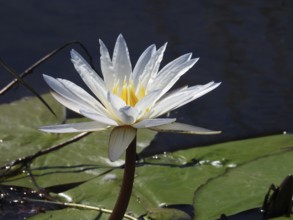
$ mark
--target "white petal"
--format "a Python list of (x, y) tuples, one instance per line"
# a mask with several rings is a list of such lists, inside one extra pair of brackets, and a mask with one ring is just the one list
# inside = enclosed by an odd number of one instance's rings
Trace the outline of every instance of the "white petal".
[(101, 114), (106, 114), (106, 111), (102, 105), (94, 98), (81, 88), (69, 81), (61, 79), (56, 79), (52, 77), (47, 75), (43, 75), (44, 78), (48, 85), (57, 93), (61, 96), (67, 99), (67, 103), (63, 102), (62, 101), (60, 97), (60, 99), (56, 98), (57, 100), (61, 100), (60, 103), (63, 104), (74, 111), (76, 111), (76, 107), (75, 109), (71, 103), (69, 106), (69, 102), (74, 103), (78, 106), (83, 108), (90, 109), (94, 111), (101, 112)]
[(79, 110), (81, 109), (79, 108), (83, 108), (79, 105), (79, 103), (72, 101), (62, 96), (55, 92), (51, 92), (52, 96), (61, 104), (67, 108), (79, 114), (80, 114)]
[(107, 48), (103, 42), (101, 41), (103, 40), (99, 40), (100, 46), (100, 53), (101, 55), (100, 60), (101, 64), (101, 68), (105, 83), (106, 83), (108, 89), (112, 89), (114, 87), (115, 81), (115, 76), (114, 69), (109, 53)]
[(56, 79), (60, 82), (69, 90), (77, 96), (78, 98), (77, 102), (81, 102), (86, 106), (90, 106), (94, 109), (95, 109), (97, 113), (102, 115), (107, 116), (108, 115), (107, 111), (102, 104), (93, 97), (83, 89), (75, 84), (67, 80), (63, 79)]
[(165, 94), (177, 81), (178, 81), (180, 77), (190, 69), (198, 60), (199, 59), (192, 59), (182, 63), (178, 63), (176, 62), (168, 68), (159, 72), (155, 80), (154, 81), (149, 87), (150, 90), (163, 89)]
[(114, 50), (112, 59), (112, 63), (114, 68), (114, 71), (117, 77), (122, 83), (125, 78), (128, 81), (132, 71), (131, 63), (130, 61), (128, 49), (125, 41), (122, 35), (120, 34), (117, 39)]
[(199, 135), (206, 134), (218, 134), (222, 132), (218, 131), (214, 131), (203, 128), (198, 127), (196, 126), (180, 123), (175, 122), (175, 123), (168, 124), (154, 127), (152, 127), (149, 129), (161, 132), (173, 132), (177, 133), (194, 134), (201, 134)]
[(159, 98), (160, 93), (161, 95), (161, 90), (155, 90), (157, 91), (152, 91), (152, 92), (145, 96), (140, 100), (139, 100), (135, 106), (135, 110), (136, 108), (139, 114), (138, 117), (138, 119), (143, 116), (143, 115)]
[(107, 100), (109, 104), (109, 107), (115, 115), (117, 115), (119, 111), (119, 109), (125, 107), (126, 105), (126, 104), (121, 98), (114, 94), (110, 92), (108, 92), (107, 95)]
[(50, 76), (43, 74), (44, 79), (49, 86), (56, 92), (65, 97), (71, 100), (76, 100), (76, 95), (70, 91), (66, 88), (65, 88), (63, 84), (56, 79)]
[(211, 82), (204, 85), (199, 85), (179, 90), (177, 92), (173, 92), (169, 95), (167, 95), (157, 102), (156, 104), (151, 110), (148, 117), (154, 118), (180, 107), (211, 91), (220, 85), (220, 83), (217, 83)]
[(83, 80), (86, 84), (91, 90), (98, 98), (105, 106), (106, 99), (106, 95), (107, 91), (104, 81), (101, 78), (91, 67), (81, 56), (81, 55), (74, 50), (71, 50), (71, 59), (73, 63), (75, 68), (80, 75)]
[(102, 115), (97, 114), (93, 112), (90, 112), (86, 110), (79, 110), (79, 113), (86, 117), (96, 121), (100, 123), (102, 123), (108, 125), (114, 126), (118, 126), (118, 123), (114, 120), (110, 118), (106, 117)]
[(111, 104), (112, 105), (116, 108), (119, 109), (125, 106), (126, 106), (126, 104), (123, 99), (122, 99), (118, 96), (110, 92), (108, 92), (107, 97), (107, 99)]
[(175, 68), (180, 65), (191, 59), (192, 53), (187, 53), (189, 54), (185, 54), (181, 56), (170, 62), (161, 69), (158, 74), (165, 74), (171, 71), (172, 71), (173, 68)]
[(109, 153), (109, 159), (112, 161), (116, 161), (128, 147), (130, 144), (134, 139), (136, 135), (137, 131), (136, 129), (129, 126), (123, 126), (121, 127), (116, 127), (111, 131), (109, 143), (109, 149), (108, 155)]
[(78, 123), (66, 124), (52, 125), (40, 127), (39, 130), (50, 133), (69, 133), (76, 132), (95, 131), (99, 131), (107, 129), (109, 126), (95, 121), (93, 122), (86, 122)]
[(140, 82), (148, 92), (148, 88), (147, 87), (149, 83), (151, 84), (156, 77), (159, 69), (160, 64), (163, 58), (163, 55), (167, 45), (167, 43), (166, 43), (153, 54), (150, 60), (147, 64), (143, 72), (140, 76)]
[(172, 123), (176, 121), (176, 118), (158, 118), (156, 119), (145, 119), (133, 125), (132, 126), (136, 128), (149, 128), (157, 126), (164, 125)]
[(129, 125), (135, 122), (136, 119), (138, 114), (138, 111), (130, 106), (127, 106), (123, 100), (115, 94), (108, 92), (108, 96), (107, 96), (110, 106), (111, 110), (113, 113), (122, 123), (123, 124)]
[(155, 52), (156, 51), (156, 47), (155, 45), (151, 45), (142, 53), (137, 62), (133, 70), (133, 79), (134, 85), (137, 85), (138, 83), (139, 77), (143, 72), (146, 66), (149, 62), (151, 58)]
[(120, 116), (122, 119), (122, 120), (125, 124), (129, 125), (133, 124), (136, 120), (137, 119), (138, 111), (134, 108), (133, 108), (130, 106), (126, 106), (124, 107), (119, 109)]

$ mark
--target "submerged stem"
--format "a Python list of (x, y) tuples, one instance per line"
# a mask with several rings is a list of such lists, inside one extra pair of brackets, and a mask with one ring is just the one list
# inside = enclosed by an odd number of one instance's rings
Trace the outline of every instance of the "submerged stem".
[(136, 154), (136, 136), (129, 146), (126, 151), (126, 157), (125, 161), (124, 174), (122, 184), (119, 195), (112, 213), (110, 217), (109, 216), (109, 220), (122, 220), (125, 213), (127, 209), (130, 199), (131, 196), (134, 179), (135, 170)]

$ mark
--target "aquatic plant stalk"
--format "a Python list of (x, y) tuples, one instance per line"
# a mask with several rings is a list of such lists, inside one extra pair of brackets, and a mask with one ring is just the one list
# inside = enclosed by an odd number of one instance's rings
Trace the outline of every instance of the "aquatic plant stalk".
[(134, 179), (135, 172), (136, 154), (136, 136), (133, 141), (130, 144), (126, 151), (124, 174), (122, 184), (119, 195), (112, 213), (109, 218), (109, 220), (122, 220), (125, 213), (127, 209), (130, 199), (132, 191)]

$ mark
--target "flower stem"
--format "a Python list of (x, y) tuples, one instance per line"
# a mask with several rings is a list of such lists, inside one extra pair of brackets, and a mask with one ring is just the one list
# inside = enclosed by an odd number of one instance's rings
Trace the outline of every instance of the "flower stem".
[(122, 184), (119, 195), (112, 213), (109, 218), (109, 220), (122, 220), (125, 213), (127, 209), (130, 199), (131, 196), (134, 179), (135, 170), (136, 156), (136, 136), (129, 146), (126, 151), (126, 157), (125, 161), (124, 174)]

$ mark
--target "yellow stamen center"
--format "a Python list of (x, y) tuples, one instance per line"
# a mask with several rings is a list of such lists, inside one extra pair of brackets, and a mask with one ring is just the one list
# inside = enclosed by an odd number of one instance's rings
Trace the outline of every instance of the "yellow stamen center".
[(127, 105), (134, 107), (139, 100), (143, 97), (145, 96), (145, 91), (143, 87), (144, 86), (139, 85), (139, 89), (137, 95), (135, 92), (134, 86), (132, 81), (131, 81), (128, 83), (124, 82), (121, 91), (119, 95), (118, 92), (119, 94), (118, 88), (119, 90), (119, 85), (116, 85), (113, 90), (113, 93), (119, 96), (124, 100)]

